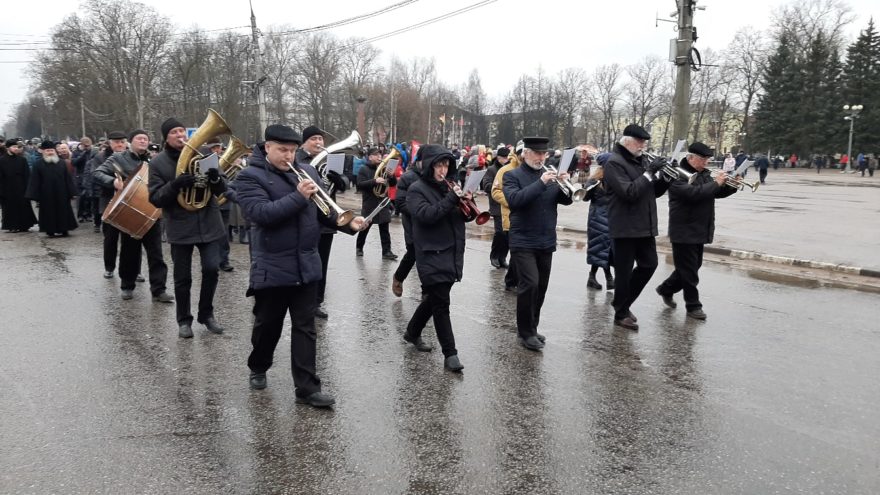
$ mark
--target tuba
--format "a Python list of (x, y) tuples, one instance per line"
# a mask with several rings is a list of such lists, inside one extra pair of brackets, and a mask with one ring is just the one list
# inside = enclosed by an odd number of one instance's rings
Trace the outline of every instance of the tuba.
[[(400, 152), (397, 147), (393, 147), (391, 152), (379, 164), (374, 175), (374, 180), (380, 177), (385, 177), (385, 173), (388, 162), (393, 159), (400, 159)], [(373, 192), (376, 197), (383, 198), (388, 196), (388, 182), (384, 184), (376, 184), (373, 188)]]
[[(223, 155), (219, 159), (219, 167), (221, 171), (227, 178), (230, 181), (234, 180), (244, 167), (240, 162), (240, 158), (244, 155), (252, 151), (246, 144), (236, 137), (232, 136)], [(225, 193), (217, 198), (218, 205), (224, 205), (227, 200)]]
[(361, 137), (355, 129), (346, 139), (337, 142), (327, 147), (325, 147), (308, 163), (317, 170), (323, 181), (328, 194), (333, 194), (332, 186), (327, 177), (328, 172), (327, 167), (327, 156), (337, 152), (352, 149), (361, 145)]
[(178, 193), (178, 202), (181, 207), (189, 211), (194, 211), (206, 207), (212, 195), (207, 185), (207, 178), (199, 169), (198, 160), (205, 158), (198, 150), (200, 146), (204, 145), (208, 140), (218, 135), (231, 133), (230, 128), (220, 115), (210, 108), (207, 117), (188, 141), (184, 143), (184, 147), (181, 151), (176, 168), (176, 176), (188, 173), (196, 177), (196, 181), (193, 187), (182, 190)]

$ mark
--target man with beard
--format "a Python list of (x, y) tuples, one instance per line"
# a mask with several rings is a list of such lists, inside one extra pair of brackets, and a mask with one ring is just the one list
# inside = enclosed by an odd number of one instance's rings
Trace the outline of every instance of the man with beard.
[[(324, 319), (329, 317), (323, 306), (326, 288), (326, 279), (330, 254), (334, 237), (336, 233), (336, 229), (321, 225), (321, 234), (318, 249), (322, 265), (322, 278), (318, 284), (317, 291), (317, 306), (315, 310), (315, 316)], [(324, 148), (324, 132), (316, 126), (308, 126), (303, 130), (302, 141), (302, 146), (296, 150), (295, 159), (296, 163), (308, 165)], [(332, 188), (330, 195), (331, 199), (335, 201), (337, 192), (344, 192), (347, 187), (345, 182), (340, 175), (333, 171), (327, 170), (326, 180), (323, 184), (324, 188), (328, 190)]]
[[(321, 234), (320, 225), (351, 234), (363, 227), (364, 217), (355, 217), (348, 226), (337, 227), (335, 212), (325, 216), (315, 204), (313, 196), (319, 191), (321, 180), (316, 170), (308, 164), (291, 165), (302, 138), (288, 126), (273, 124), (264, 130), (265, 141), (254, 148), (248, 165), (236, 178), (236, 197), (246, 217), (252, 222), (251, 261), (250, 279), (247, 295), (254, 297), (253, 349), (248, 359), (250, 388), (257, 390), (267, 387), (266, 373), (273, 363), (274, 351), (281, 336), (286, 315), (291, 314), (291, 364), (297, 402), (317, 407), (331, 407), (335, 402), (333, 396), (322, 392), (321, 383), (316, 370), (316, 347), (315, 314), (318, 284), (323, 276), (319, 267), (320, 255), (316, 252)], [(291, 167), (296, 167), (301, 175), (294, 173)]]
[(37, 221), (30, 202), (25, 196), (28, 186), (31, 171), (26, 158), (22, 156), (24, 149), (24, 143), (18, 138), (5, 141), (6, 150), (0, 158), (0, 209), (2, 209), (2, 229), (8, 232), (27, 232)]
[(548, 286), (553, 254), (556, 248), (557, 204), (570, 205), (574, 201), (555, 181), (568, 179), (568, 173), (557, 174), (543, 169), (543, 163), (547, 159), (549, 139), (544, 137), (524, 137), (523, 164), (503, 175), (503, 192), (510, 210), (510, 221), (509, 240), (512, 260), (516, 267), (517, 279), (517, 327), (520, 344), (531, 351), (541, 351), (544, 346), (544, 336), (537, 332), (540, 318), (540, 313)]
[(166, 234), (171, 250), (176, 303), (176, 316), (180, 338), (193, 338), (192, 324), (193, 318), (191, 313), (192, 259), (194, 249), (198, 248), (201, 260), (202, 276), (197, 318), (211, 333), (220, 334), (225, 330), (214, 317), (213, 301), (219, 277), (219, 240), (226, 234), (215, 197), (226, 191), (226, 181), (216, 168), (209, 169), (207, 175), (207, 191), (210, 195), (207, 205), (195, 211), (188, 211), (178, 204), (178, 195), (181, 191), (194, 187), (197, 178), (193, 175), (186, 173), (177, 176), (177, 163), (187, 138), (185, 126), (174, 118), (169, 118), (160, 126), (165, 145), (164, 150), (151, 161), (149, 180), (150, 202), (163, 210), (163, 219), (166, 223)]
[(103, 234), (103, 244), (104, 278), (108, 279), (113, 278), (113, 273), (116, 268), (116, 262), (119, 245), (120, 231), (110, 224), (102, 223), (100, 219), (113, 194), (113, 189), (104, 189), (95, 183), (95, 172), (101, 164), (105, 163), (114, 153), (121, 153), (127, 149), (126, 135), (120, 131), (113, 131), (108, 136), (109, 146), (94, 156), (88, 163), (84, 172), (89, 176), (83, 179), (87, 188), (92, 191), (96, 204), (95, 223), (96, 227), (100, 226)]
[(604, 178), (610, 198), (608, 209), (609, 230), (612, 241), (613, 262), (616, 279), (613, 304), (615, 311), (614, 321), (616, 325), (634, 331), (638, 330), (637, 318), (631, 313), (630, 308), (652, 276), (658, 265), (655, 238), (658, 234), (656, 198), (662, 196), (668, 188), (668, 182), (656, 177), (666, 162), (660, 157), (650, 162), (643, 155), (643, 150), (651, 136), (646, 130), (635, 124), (630, 124), (625, 129), (611, 156), (604, 167)]
[[(381, 163), (382, 156), (377, 148), (370, 148), (367, 152), (367, 161), (358, 173), (357, 184), (357, 189), (362, 195), (362, 206), (361, 213), (365, 216), (370, 214), (384, 199), (375, 195), (373, 190), (376, 185), (396, 186), (397, 180), (392, 176), (387, 175), (375, 177), (377, 166)], [(363, 249), (368, 234), (374, 224), (378, 225), (383, 259), (390, 260), (397, 260), (397, 255), (391, 251), (391, 239), (389, 226), (391, 219), (390, 206), (386, 206), (376, 215), (366, 229), (358, 234), (356, 242), (356, 256), (363, 256)]]
[(58, 236), (67, 237), (70, 230), (76, 229), (78, 225), (70, 202), (78, 194), (72, 176), (65, 165), (60, 160), (55, 149), (55, 143), (47, 140), (39, 144), (42, 156), (35, 164), (30, 179), (26, 197), (39, 203), (39, 219), (40, 231), (45, 232), (49, 238)]
[[(161, 245), (161, 227), (158, 221), (139, 240), (122, 231), (117, 231), (121, 244), (119, 258), (119, 274), (121, 281), (121, 296), (124, 301), (132, 299), (137, 276), (140, 272), (141, 262), (141, 245), (146, 252), (149, 270), (151, 292), (154, 301), (169, 303), (174, 301), (173, 297), (166, 293), (167, 267), (164, 261)], [(109, 194), (111, 199), (114, 192), (122, 190), (124, 186), (123, 180), (130, 180), (149, 160), (148, 150), (149, 137), (146, 131), (138, 129), (129, 133), (130, 150), (115, 153), (94, 171), (94, 181), (104, 192), (102, 199)], [(104, 228), (116, 228), (106, 223)], [(102, 210), (107, 206), (102, 203)]]

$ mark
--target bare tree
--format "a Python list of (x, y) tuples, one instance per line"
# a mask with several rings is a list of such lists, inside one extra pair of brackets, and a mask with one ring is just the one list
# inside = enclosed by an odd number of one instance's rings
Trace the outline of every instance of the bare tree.
[(308, 113), (309, 123), (327, 129), (334, 106), (331, 98), (334, 86), (339, 83), (340, 68), (341, 64), (338, 51), (339, 43), (336, 39), (325, 33), (317, 33), (306, 38), (300, 59), (297, 64), (297, 72), (301, 77), (302, 93)]
[(587, 95), (588, 101), (599, 113), (601, 117), (601, 125), (602, 133), (600, 139), (600, 144), (610, 149), (618, 130), (614, 121), (615, 111), (622, 93), (620, 86), (621, 67), (617, 63), (609, 65), (603, 65), (597, 68), (593, 75)]
[(763, 36), (753, 28), (747, 27), (739, 30), (722, 56), (724, 70), (732, 76), (732, 83), (738, 96), (742, 111), (742, 117), (739, 128), (748, 135), (749, 131), (749, 125), (752, 105), (761, 87), (761, 70), (766, 62), (767, 54)]
[(555, 92), (558, 104), (558, 109), (563, 121), (562, 140), (565, 146), (572, 146), (576, 144), (574, 133), (576, 120), (586, 101), (585, 93), (588, 77), (585, 71), (579, 68), (570, 68), (562, 71), (558, 74), (555, 86)]
[(779, 8), (773, 13), (774, 20), (773, 25), (780, 28), (779, 36), (787, 35), (798, 51), (805, 52), (809, 50), (811, 42), (821, 33), (827, 41), (837, 48), (841, 48), (844, 41), (844, 30), (848, 24), (852, 23), (856, 17), (845, 0), (797, 0)]
[(657, 116), (655, 112), (668, 91), (666, 87), (667, 79), (666, 74), (668, 70), (667, 64), (658, 56), (648, 56), (637, 63), (627, 67), (627, 73), (630, 79), (626, 85), (626, 101), (630, 114), (630, 120), (644, 127), (649, 126)]

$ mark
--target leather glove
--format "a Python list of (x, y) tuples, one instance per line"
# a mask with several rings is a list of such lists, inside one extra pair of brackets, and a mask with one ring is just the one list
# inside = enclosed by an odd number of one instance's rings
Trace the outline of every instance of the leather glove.
[(220, 178), (219, 170), (216, 168), (212, 168), (207, 171), (206, 175), (210, 183), (216, 183)]
[(652, 161), (648, 166), (647, 170), (651, 175), (655, 175), (658, 172), (668, 163), (666, 159), (661, 157), (658, 157)]
[(180, 191), (192, 187), (195, 183), (195, 176), (191, 174), (182, 174), (174, 179), (171, 184), (173, 189), (179, 192)]

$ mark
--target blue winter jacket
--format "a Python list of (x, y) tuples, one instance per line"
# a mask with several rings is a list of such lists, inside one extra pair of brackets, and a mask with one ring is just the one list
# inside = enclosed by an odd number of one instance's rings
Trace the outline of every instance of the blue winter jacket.
[(572, 198), (565, 194), (554, 180), (545, 185), (541, 180), (544, 169), (534, 170), (524, 161), (519, 167), (504, 174), (503, 179), (503, 193), (510, 210), (509, 246), (513, 249), (532, 249), (556, 251), (557, 204), (572, 205)]
[[(336, 227), (336, 215), (331, 211), (331, 217), (325, 216), (312, 201), (308, 200), (297, 191), (298, 180), (292, 172), (278, 170), (266, 161), (264, 144), (260, 143), (254, 150), (247, 167), (236, 178), (236, 197), (245, 217), (252, 222), (250, 283), (248, 293), (265, 288), (297, 286), (318, 281), (322, 278), (322, 266), (318, 248), (322, 225)], [(308, 164), (298, 164), (300, 168), (304, 171), (322, 188), (322, 183), (315, 169)], [(348, 233), (353, 233), (350, 229), (341, 228)]]

